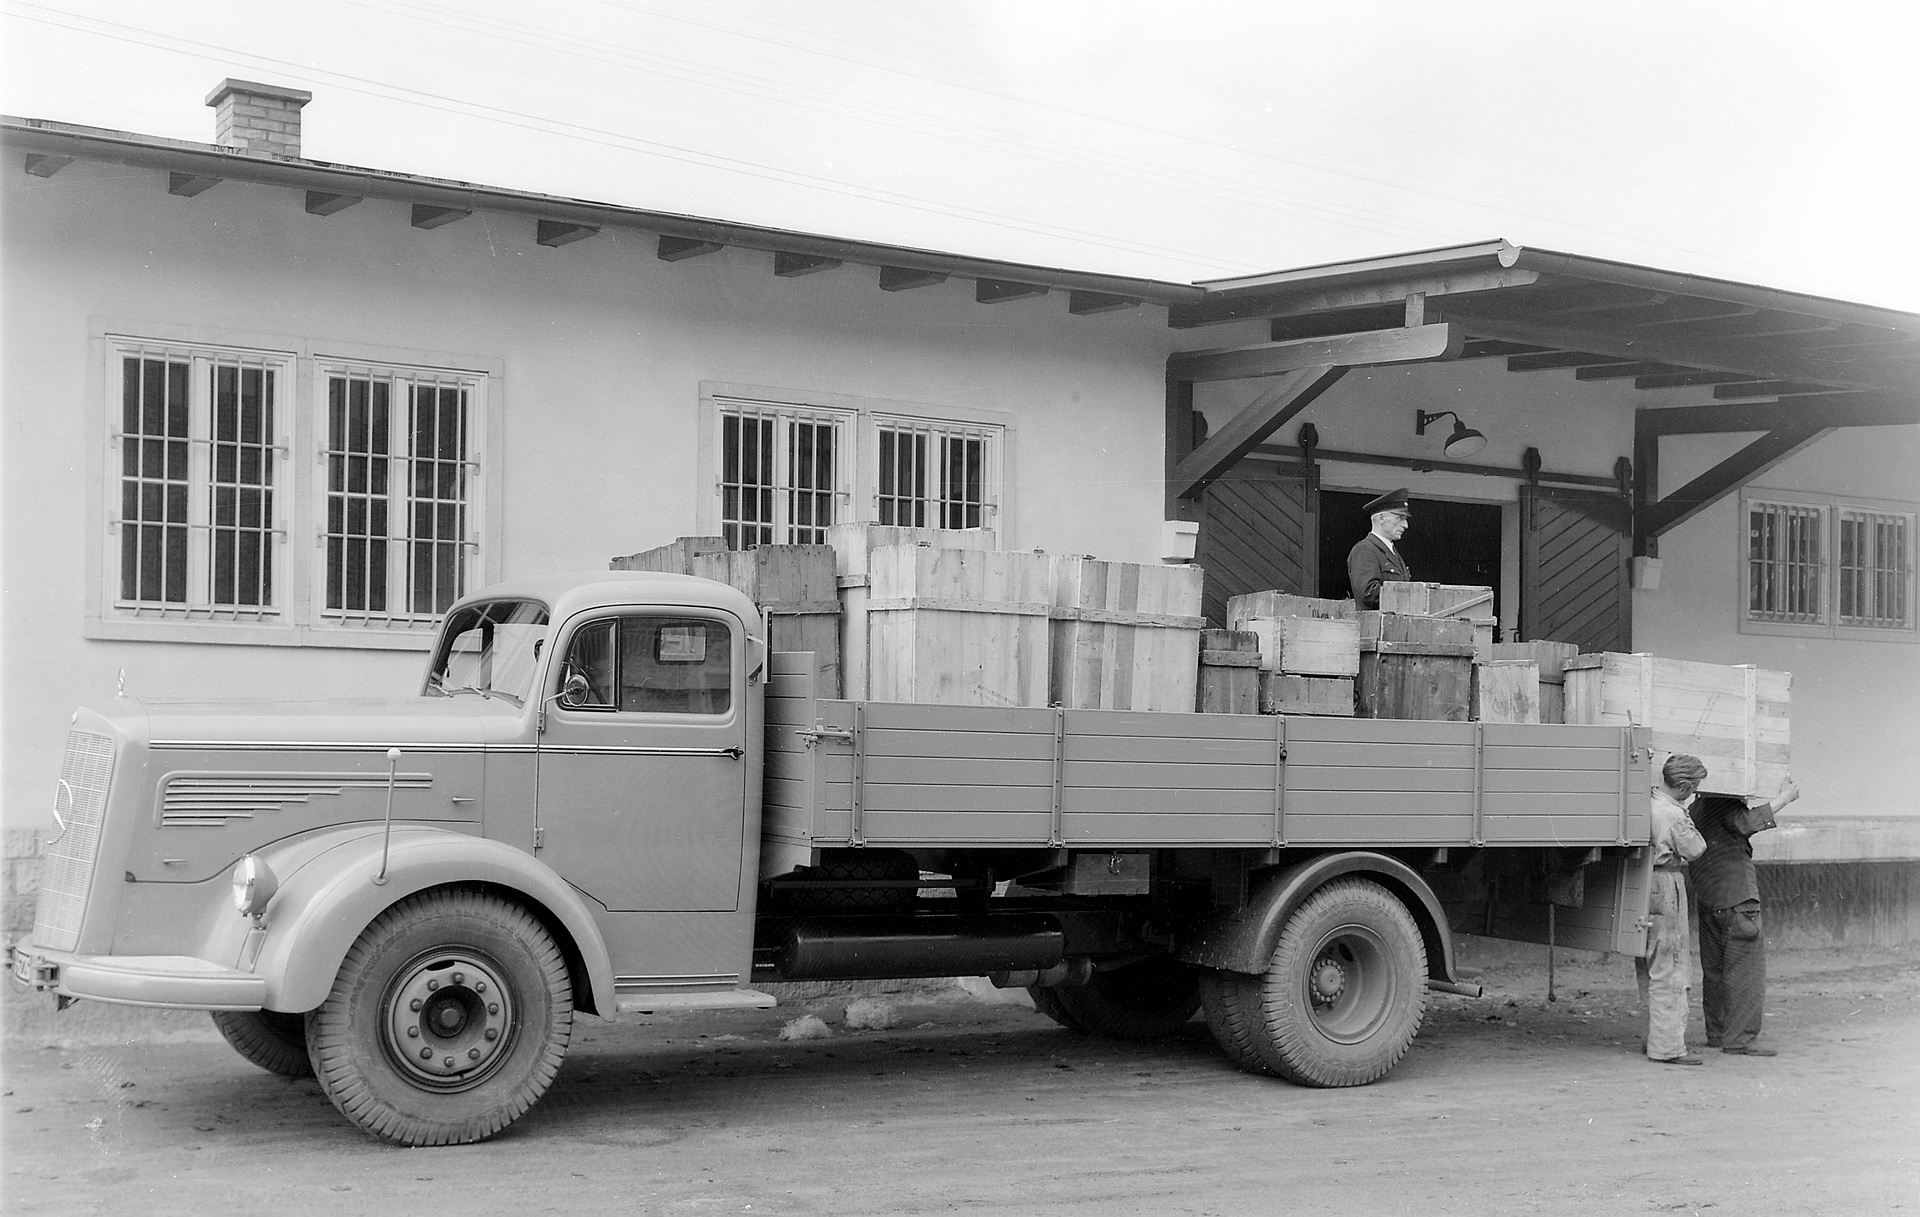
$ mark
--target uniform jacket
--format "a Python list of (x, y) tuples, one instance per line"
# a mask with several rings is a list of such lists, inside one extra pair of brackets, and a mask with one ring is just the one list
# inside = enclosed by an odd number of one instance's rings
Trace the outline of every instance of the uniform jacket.
[(1370, 533), (1354, 545), (1349, 554), (1347, 562), (1351, 593), (1361, 609), (1378, 609), (1380, 584), (1385, 581), (1413, 581), (1410, 569), (1401, 554), (1385, 545), (1375, 533)]

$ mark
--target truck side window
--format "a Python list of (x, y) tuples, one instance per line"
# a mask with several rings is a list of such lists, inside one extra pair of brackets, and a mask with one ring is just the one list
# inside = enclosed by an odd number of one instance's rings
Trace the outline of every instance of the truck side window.
[(714, 620), (627, 615), (589, 624), (574, 633), (562, 679), (578, 674), (587, 679), (588, 695), (564, 702), (570, 707), (658, 713), (723, 714), (731, 709), (732, 669), (731, 633), (723, 623)]

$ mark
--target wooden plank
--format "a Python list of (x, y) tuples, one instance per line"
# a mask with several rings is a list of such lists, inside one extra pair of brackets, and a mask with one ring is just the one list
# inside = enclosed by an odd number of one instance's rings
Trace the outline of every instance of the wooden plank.
[(1341, 368), (1448, 359), (1458, 356), (1465, 341), (1465, 331), (1445, 323), (1262, 344), (1248, 347), (1179, 353), (1168, 359), (1168, 376), (1195, 383), (1277, 375), (1306, 368), (1336, 366)]

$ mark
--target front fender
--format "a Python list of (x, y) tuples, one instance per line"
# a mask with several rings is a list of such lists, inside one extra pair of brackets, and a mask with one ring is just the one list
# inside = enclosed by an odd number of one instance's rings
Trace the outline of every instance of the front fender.
[(1401, 900), (1420, 927), (1429, 962), (1429, 977), (1442, 982), (1455, 983), (1451, 936), (1443, 907), (1419, 874), (1399, 859), (1371, 851), (1340, 851), (1317, 855), (1275, 871), (1256, 882), (1243, 907), (1205, 919), (1179, 939), (1176, 954), (1183, 960), (1204, 967), (1254, 974), (1266, 972), (1288, 918), (1318, 888), (1338, 876), (1355, 875), (1378, 881)]
[(497, 841), (433, 827), (394, 827), (383, 885), (373, 881), (381, 871), (383, 832), (380, 826), (357, 825), (260, 852), (282, 881), (264, 913), (265, 937), (253, 969), (265, 979), (267, 1009), (288, 1012), (308, 1011), (323, 1003), (353, 942), (382, 911), (419, 891), (449, 885), (484, 885), (512, 892), (553, 931), (586, 993), (576, 995), (576, 1006), (593, 1011), (612, 1010), (614, 987), (610, 958), (594, 918), (582, 898), (554, 872), (531, 855)]

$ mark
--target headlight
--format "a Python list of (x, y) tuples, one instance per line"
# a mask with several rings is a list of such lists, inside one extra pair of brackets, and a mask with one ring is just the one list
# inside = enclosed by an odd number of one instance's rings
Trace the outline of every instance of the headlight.
[(236, 863), (232, 876), (232, 893), (235, 906), (243, 915), (256, 916), (264, 909), (277, 890), (278, 883), (277, 876), (263, 860), (254, 855), (246, 855)]

